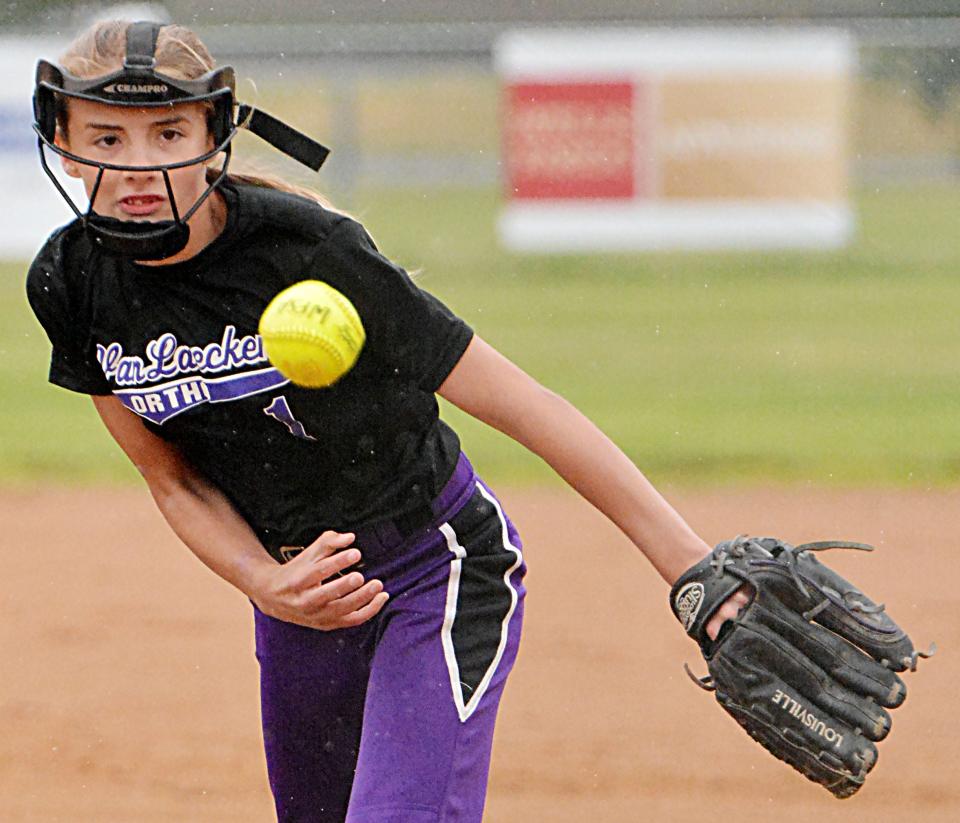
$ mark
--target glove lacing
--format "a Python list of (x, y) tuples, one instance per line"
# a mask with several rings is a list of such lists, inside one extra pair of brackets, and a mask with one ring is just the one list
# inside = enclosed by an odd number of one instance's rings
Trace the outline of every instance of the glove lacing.
[[(748, 545), (774, 561), (783, 563), (787, 568), (795, 584), (805, 597), (810, 598), (810, 592), (798, 569), (799, 558), (804, 554), (833, 549), (847, 549), (865, 551), (874, 551), (874, 547), (867, 544), (850, 541), (817, 541), (794, 546), (778, 541), (778, 551), (774, 553), (765, 547), (758, 539), (742, 534), (716, 548), (710, 563), (717, 577), (722, 577), (727, 567), (734, 565), (734, 560), (745, 557)], [(833, 603), (855, 618), (857, 612), (866, 615), (878, 615), (886, 609), (884, 604), (870, 604), (858, 599), (863, 594), (855, 590), (840, 592), (807, 579), (806, 583), (812, 585), (823, 597), (822, 601), (801, 614), (808, 623)], [(919, 658), (930, 658), (936, 651), (936, 644), (932, 642), (927, 652), (916, 651), (899, 662), (911, 671), (916, 671)], [(712, 676), (696, 677), (685, 663), (684, 668), (688, 676), (701, 688), (708, 691), (716, 691)], [(752, 566), (761, 566), (771, 562), (760, 558), (750, 558), (746, 562)], [(881, 663), (891, 669), (891, 663), (884, 659)]]
[[(784, 563), (797, 587), (806, 598), (811, 596), (807, 586), (798, 570), (799, 559), (804, 553), (822, 551), (833, 549), (851, 549), (871, 552), (875, 548), (867, 544), (848, 541), (824, 541), (807, 543), (794, 547), (784, 543), (779, 543), (779, 551), (775, 553), (763, 546), (758, 539), (743, 535), (739, 535), (727, 545), (721, 544), (715, 552), (711, 563), (717, 577), (721, 577), (728, 566), (733, 565), (733, 558), (741, 558), (747, 553), (746, 549), (749, 545), (767, 557)], [(814, 583), (808, 579), (806, 584), (812, 584), (826, 599), (802, 615), (808, 620), (826, 608), (834, 597), (846, 611), (859, 611), (864, 614), (874, 614), (882, 612), (886, 606), (882, 604), (869, 604), (855, 599), (859, 592), (852, 590), (841, 593), (827, 587)], [(760, 566), (765, 564), (764, 559), (752, 558), (747, 561), (750, 566)]]

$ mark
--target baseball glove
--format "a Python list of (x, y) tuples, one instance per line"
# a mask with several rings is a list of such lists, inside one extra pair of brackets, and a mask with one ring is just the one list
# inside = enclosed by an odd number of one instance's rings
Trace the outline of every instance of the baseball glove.
[[(876, 743), (884, 739), (891, 727), (890, 710), (905, 701), (906, 687), (895, 671), (916, 670), (917, 660), (934, 652), (917, 652), (908, 636), (877, 604), (814, 557), (813, 552), (831, 548), (873, 549), (863, 544), (838, 541), (792, 546), (777, 539), (741, 537), (719, 544), (711, 554), (685, 572), (672, 587), (669, 603), (688, 634), (700, 644), (710, 676), (693, 679), (703, 688), (714, 692), (719, 703), (767, 750), (840, 798), (852, 796), (860, 787), (877, 759)], [(725, 600), (746, 585), (751, 598), (734, 620), (724, 623), (715, 641), (707, 637), (706, 624)]]

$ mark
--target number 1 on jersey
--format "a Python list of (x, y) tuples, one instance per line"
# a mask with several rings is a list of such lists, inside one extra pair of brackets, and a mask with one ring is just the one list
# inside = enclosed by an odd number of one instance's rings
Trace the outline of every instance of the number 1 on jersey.
[(306, 433), (303, 424), (296, 420), (291, 411), (285, 396), (282, 395), (275, 398), (271, 404), (263, 410), (266, 415), (273, 418), (285, 426), (292, 435), (302, 439), (315, 441), (316, 438)]

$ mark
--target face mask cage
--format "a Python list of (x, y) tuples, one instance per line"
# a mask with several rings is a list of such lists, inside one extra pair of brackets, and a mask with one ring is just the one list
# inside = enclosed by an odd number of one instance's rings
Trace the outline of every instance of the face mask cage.
[[(162, 259), (180, 251), (189, 240), (189, 220), (226, 177), (231, 155), (232, 141), (239, 127), (231, 122), (228, 129), (223, 129), (215, 146), (204, 154), (175, 163), (139, 166), (134, 166), (91, 160), (57, 145), (39, 126), (39, 119), (34, 127), (38, 135), (38, 149), (42, 168), (72, 210), (98, 243), (107, 251), (144, 260)], [(155, 172), (161, 174), (172, 213), (172, 220), (152, 221), (127, 221), (101, 216), (93, 210), (104, 175), (106, 171), (123, 172)], [(223, 163), (216, 176), (191, 206), (182, 214), (173, 190), (170, 171), (206, 162), (223, 153)], [(85, 212), (81, 211), (49, 166), (45, 148), (76, 163), (97, 168), (97, 174), (89, 196), (89, 204)], [(200, 102), (211, 100), (215, 107), (211, 121), (230, 122), (217, 109), (233, 109), (232, 91), (228, 88), (209, 95), (191, 97), (180, 102)], [(174, 103), (159, 103), (148, 107), (173, 107)], [(52, 105), (57, 106), (55, 92), (51, 92)], [(142, 107), (143, 103), (130, 103), (124, 105)], [(96, 99), (83, 94), (82, 99)], [(74, 93), (65, 96), (80, 97)]]
[[(79, 78), (47, 60), (38, 62), (34, 100), (34, 124), (42, 168), (91, 236), (106, 251), (139, 260), (162, 260), (184, 249), (189, 239), (189, 220), (226, 177), (234, 138), (240, 128), (247, 128), (280, 150), (317, 171), (330, 153), (328, 149), (268, 114), (234, 100), (234, 70), (227, 65), (190, 81), (174, 78), (156, 71), (154, 55), (160, 24), (143, 22), (130, 24), (127, 33), (127, 55), (121, 70), (95, 78)], [(141, 166), (114, 164), (84, 158), (56, 144), (57, 118), (66, 98), (82, 99), (125, 108), (169, 108), (182, 103), (209, 103), (208, 125), (215, 146), (205, 154), (175, 163)], [(92, 208), (106, 171), (129, 172), (160, 172), (174, 219), (158, 221), (119, 220), (97, 214)], [(170, 171), (204, 163), (223, 153), (223, 165), (194, 204), (181, 214), (172, 187)], [(45, 148), (73, 162), (98, 169), (86, 212), (81, 211), (48, 165)]]

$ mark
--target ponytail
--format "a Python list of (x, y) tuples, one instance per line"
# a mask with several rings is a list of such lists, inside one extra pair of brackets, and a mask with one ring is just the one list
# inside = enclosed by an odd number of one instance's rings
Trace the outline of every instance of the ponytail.
[[(343, 214), (347, 213), (337, 208), (323, 194), (309, 187), (292, 183), (281, 176), (258, 169), (255, 164), (248, 160), (238, 164), (234, 161), (230, 162), (233, 170), (239, 164), (240, 169), (229, 171), (226, 177), (226, 181), (272, 189), (292, 194), (317, 203), (329, 210)], [(212, 182), (220, 172), (220, 168), (208, 168), (206, 174), (208, 184)]]

